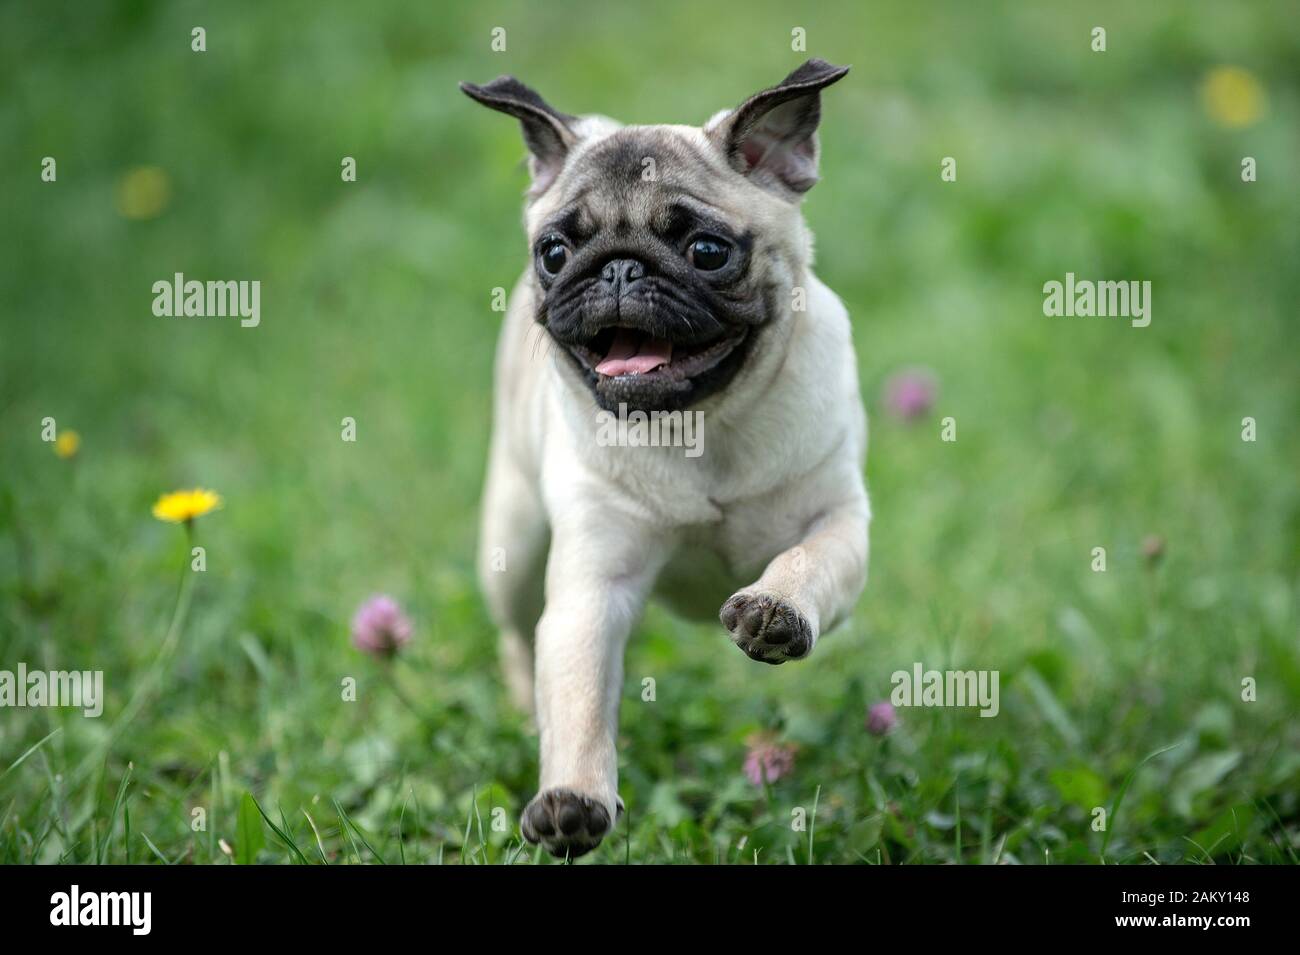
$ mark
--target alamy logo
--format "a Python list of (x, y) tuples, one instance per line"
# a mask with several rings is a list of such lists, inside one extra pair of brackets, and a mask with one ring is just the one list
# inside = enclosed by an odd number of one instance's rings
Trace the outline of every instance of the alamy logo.
[(214, 317), (239, 316), (241, 327), (257, 327), (260, 322), (260, 280), (241, 280), (211, 281), (185, 280), (183, 273), (177, 272), (171, 282), (160, 280), (152, 284), (154, 296), (153, 314), (160, 317)]
[(81, 892), (78, 885), (73, 884), (69, 892), (56, 892), (51, 897), (50, 924), (56, 926), (131, 926), (134, 935), (148, 935), (151, 930), (151, 892)]
[(626, 403), (620, 403), (618, 413), (602, 410), (596, 413), (597, 444), (602, 447), (683, 447), (685, 457), (696, 458), (703, 454), (703, 413), (699, 411), (628, 411)]
[(98, 718), (103, 713), (103, 671), (56, 671), (28, 670), (25, 663), (19, 662), (16, 671), (0, 670), (0, 707), (82, 707), (85, 717)]
[(1050, 317), (1130, 317), (1132, 327), (1147, 327), (1151, 321), (1152, 294), (1150, 281), (1107, 281), (1075, 280), (1074, 272), (1066, 273), (1065, 283), (1053, 280), (1043, 285), (1044, 300), (1043, 313)]
[(925, 670), (922, 663), (916, 661), (911, 672), (900, 670), (891, 674), (891, 703), (897, 707), (980, 707), (980, 717), (995, 717), (1000, 710), (999, 695), (999, 671)]

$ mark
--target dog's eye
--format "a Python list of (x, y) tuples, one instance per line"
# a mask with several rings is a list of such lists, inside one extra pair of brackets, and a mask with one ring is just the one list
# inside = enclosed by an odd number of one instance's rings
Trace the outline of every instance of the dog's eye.
[(693, 242), (688, 251), (688, 259), (694, 268), (704, 271), (714, 271), (726, 264), (730, 255), (730, 245), (723, 240), (712, 236), (703, 236)]
[(543, 268), (549, 275), (556, 275), (563, 267), (568, 257), (568, 251), (565, 245), (557, 240), (550, 240), (542, 246), (539, 257)]

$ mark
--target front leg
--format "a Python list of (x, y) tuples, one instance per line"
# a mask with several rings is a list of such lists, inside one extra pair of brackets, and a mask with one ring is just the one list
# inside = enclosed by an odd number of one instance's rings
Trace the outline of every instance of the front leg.
[(623, 655), (627, 638), (641, 613), (654, 578), (663, 563), (664, 543), (643, 532), (644, 522), (609, 506), (567, 513), (556, 518), (546, 574), (546, 605), (536, 630), (536, 700), (541, 749), (540, 792), (523, 811), (523, 836), (559, 857), (575, 857), (592, 850), (613, 827), (620, 804), (617, 793), (617, 722), (623, 675)]
[(775, 665), (808, 656), (820, 635), (849, 615), (864, 585), (867, 567), (869, 510), (865, 491), (851, 500), (828, 510), (813, 522), (799, 544), (779, 554), (771, 561), (758, 581), (733, 595), (721, 608), (720, 619), (735, 643), (752, 659)]

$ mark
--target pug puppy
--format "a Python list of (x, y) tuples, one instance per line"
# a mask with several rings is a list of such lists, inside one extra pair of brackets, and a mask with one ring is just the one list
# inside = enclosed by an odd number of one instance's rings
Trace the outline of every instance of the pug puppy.
[[(780, 82), (698, 126), (623, 126), (603, 116), (566, 116), (512, 77), (460, 88), (476, 101), (520, 120), (532, 175), (523, 215), (532, 259), (511, 295), (496, 357), (494, 417), (481, 527), (480, 581), (499, 635), (506, 680), (517, 704), (534, 714), (540, 737), (540, 790), (522, 814), (523, 835), (558, 856), (576, 857), (594, 848), (612, 827), (620, 809), (616, 740), (624, 645), (652, 594), (687, 616), (719, 619), (733, 642), (752, 660), (773, 665), (808, 657), (820, 636), (849, 615), (865, 583), (870, 515), (864, 483), (865, 425), (849, 322), (843, 303), (811, 273), (812, 241), (799, 202), (817, 180), (820, 93), (849, 71), (812, 58)], [(600, 439), (603, 421), (660, 414), (667, 439), (652, 446), (622, 446)], [(686, 414), (698, 426), (699, 452), (688, 455), (680, 445)]]

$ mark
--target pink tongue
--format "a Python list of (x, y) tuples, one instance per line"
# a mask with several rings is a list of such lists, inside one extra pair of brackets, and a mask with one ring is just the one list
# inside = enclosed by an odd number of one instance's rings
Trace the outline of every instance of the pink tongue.
[(607, 353), (595, 368), (599, 374), (610, 376), (647, 373), (671, 361), (672, 345), (670, 341), (655, 338), (629, 329), (619, 328)]

